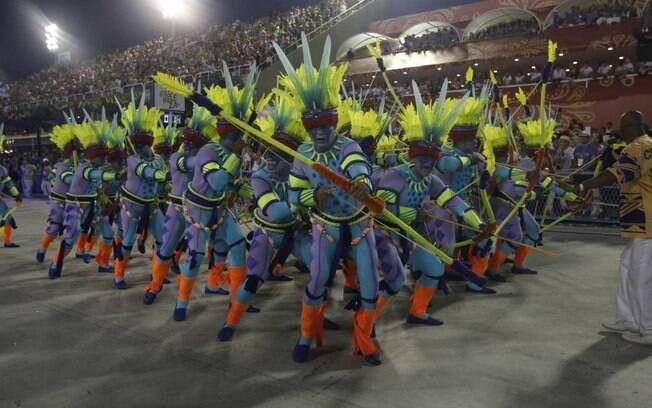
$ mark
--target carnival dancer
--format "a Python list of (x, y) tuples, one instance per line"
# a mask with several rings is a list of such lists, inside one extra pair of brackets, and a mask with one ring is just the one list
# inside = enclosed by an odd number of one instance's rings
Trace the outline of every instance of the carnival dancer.
[(157, 250), (152, 262), (152, 279), (145, 288), (144, 303), (148, 305), (153, 303), (163, 284), (166, 275), (169, 270), (177, 246), (182, 239), (186, 230), (186, 223), (183, 210), (183, 197), (194, 172), (197, 151), (207, 143), (217, 138), (216, 119), (204, 108), (194, 105), (192, 117), (188, 121), (187, 126), (181, 130), (182, 150), (172, 153), (169, 162), (171, 185), (171, 189), (169, 193), (170, 202), (165, 213), (165, 223), (162, 244)]
[[(272, 273), (272, 269), (278, 265), (276, 258), (285, 258), (291, 253), (304, 264), (310, 263), (310, 240), (306, 226), (302, 225), (301, 218), (297, 213), (298, 208), (289, 203), (289, 180), (291, 159), (281, 152), (270, 147), (263, 154), (265, 164), (253, 174), (250, 181), (253, 188), (256, 207), (254, 211), (254, 221), (257, 227), (253, 233), (253, 237), (247, 257), (247, 275), (232, 301), (225, 323), (218, 333), (218, 340), (223, 341), (231, 340), (237, 325), (255, 297), (256, 293)], [(301, 113), (285, 98), (276, 98), (271, 111), (267, 116), (258, 118), (256, 123), (262, 132), (295, 150), (308, 139), (308, 135), (301, 121)]]
[(47, 221), (47, 226), (40, 243), (36, 256), (37, 261), (41, 263), (44, 261), (47, 250), (52, 242), (64, 232), (64, 225), (66, 196), (71, 182), (78, 158), (79, 145), (74, 133), (74, 128), (75, 124), (66, 117), (68, 122), (66, 124), (54, 126), (51, 132), (50, 141), (62, 152), (63, 158), (53, 165), (53, 173), (54, 177), (50, 194), (50, 209)]
[(133, 246), (137, 238), (137, 230), (142, 221), (142, 231), (147, 231), (151, 225), (157, 248), (161, 243), (163, 224), (163, 215), (155, 204), (157, 193), (158, 183), (166, 181), (166, 171), (161, 166), (160, 161), (156, 160), (151, 147), (154, 140), (153, 132), (158, 123), (161, 113), (158, 108), (148, 108), (145, 104), (145, 93), (143, 93), (137, 106), (132, 92), (131, 102), (125, 110), (118, 102), (121, 115), (121, 120), (128, 133), (126, 141), (131, 154), (127, 157), (127, 168), (126, 179), (121, 189), (121, 201), (120, 222), (122, 230), (122, 242), (116, 249), (114, 264), (114, 285), (116, 289), (126, 289), (127, 285), (124, 277)]
[[(399, 121), (403, 130), (403, 141), (409, 145), (408, 155), (411, 161), (385, 171), (377, 184), (377, 195), (387, 203), (389, 208), (405, 222), (414, 226), (417, 231), (424, 231), (434, 206), (451, 213), (464, 220), (465, 224), (477, 230), (486, 231), (485, 224), (476, 211), (461, 199), (432, 172), (440, 155), (440, 145), (450, 130), (466, 102), (466, 97), (458, 101), (452, 106), (446, 106), (445, 94), (434, 103), (428, 104), (423, 103), (417, 84), (413, 80), (412, 84), (416, 105), (409, 104), (399, 113)], [(421, 247), (412, 245), (402, 238), (399, 230), (390, 224), (379, 221), (380, 227), (376, 227), (378, 239), (378, 251), (382, 260), (384, 254), (399, 250), (401, 258), (406, 261), (417, 281), (411, 301), (411, 305), (407, 319), (408, 324), (441, 325), (441, 321), (428, 315), (426, 310), (436, 290), (446, 288), (444, 278), (444, 265), (438, 257)], [(390, 279), (402, 273), (402, 265), (391, 261), (395, 255), (387, 263), (381, 264), (386, 275), (384, 289), (381, 293), (381, 299), (385, 300), (399, 290), (402, 278)], [(392, 273), (387, 269), (396, 269)], [(471, 275), (469, 270), (465, 275)]]
[[(511, 270), (513, 274), (536, 274), (537, 272), (525, 266), (525, 262), (530, 251), (529, 247), (541, 245), (541, 234), (538, 222), (524, 205), (527, 200), (534, 199), (537, 195), (529, 186), (531, 182), (537, 184), (545, 190), (550, 190), (557, 196), (569, 202), (577, 201), (577, 196), (572, 192), (567, 192), (556, 184), (551, 177), (540, 174), (541, 163), (536, 158), (551, 141), (556, 124), (554, 119), (546, 117), (545, 111), (542, 118), (519, 123), (518, 127), (526, 149), (520, 153), (525, 155), (516, 163), (508, 167), (497, 164), (495, 173), (496, 187), (491, 200), (497, 222), (505, 227), (498, 233), (509, 240), (500, 240), (489, 263), (488, 272), (489, 277), (499, 276), (499, 269), (509, 255), (514, 254), (514, 262)], [(493, 148), (497, 163), (507, 163), (507, 132), (510, 130), (505, 128), (494, 130), (486, 128), (485, 133), (489, 146)], [(518, 246), (518, 242), (525, 244)]]
[(294, 349), (293, 357), (296, 362), (308, 361), (312, 341), (321, 346), (323, 335), (323, 317), (329, 288), (339, 261), (349, 253), (355, 261), (360, 287), (360, 308), (354, 313), (354, 349), (361, 353), (369, 364), (375, 365), (382, 364), (377, 346), (370, 337), (373, 325), (378, 292), (377, 256), (370, 215), (360, 203), (373, 190), (370, 165), (357, 143), (336, 133), (335, 129), (338, 119), (336, 108), (340, 102), (339, 91), (347, 65), (329, 65), (331, 43), (330, 38), (326, 39), (319, 69), (313, 66), (307, 37), (302, 33), (302, 44), (304, 64), (295, 70), (279, 46), (274, 43), (274, 47), (283, 65), (287, 75), (281, 77), (281, 83), (292, 97), (302, 114), (303, 123), (310, 136), (311, 141), (300, 146), (297, 152), (351, 180), (349, 194), (335, 188), (334, 184), (298, 159), (294, 163), (290, 176), (290, 203), (311, 210), (312, 220), (312, 231), (310, 279), (305, 291), (301, 316), (301, 335)]
[(83, 155), (85, 160), (78, 164), (74, 172), (70, 186), (66, 195), (65, 218), (64, 222), (65, 226), (64, 235), (58, 250), (49, 267), (48, 276), (51, 280), (61, 277), (64, 259), (69, 253), (81, 233), (81, 227), (89, 218), (93, 218), (95, 210), (95, 201), (100, 184), (115, 179), (115, 173), (103, 168), (109, 150), (107, 144), (111, 134), (117, 126), (117, 117), (110, 123), (106, 118), (106, 114), (103, 108), (101, 119), (94, 121), (86, 111), (85, 123), (72, 128), (83, 149)]
[[(467, 97), (448, 135), (448, 141), (442, 149), (442, 154), (435, 165), (436, 175), (455, 192), (458, 197), (467, 202), (471, 199), (471, 191), (470, 186), (476, 183), (481, 184), (480, 188), (486, 188), (485, 183), (479, 183), (480, 179), (488, 179), (484, 165), (485, 159), (483, 155), (476, 150), (479, 145), (477, 137), (479, 124), (483, 121), (485, 116), (489, 92), (489, 87), (484, 85), (479, 95), (475, 95), (475, 90), (472, 86), (471, 94)], [(455, 223), (456, 217), (440, 207), (434, 207), (434, 220), (429, 223), (429, 235), (434, 235), (435, 241), (452, 253), (455, 243), (468, 235), (463, 231), (458, 233)], [(485, 272), (492, 241), (488, 239), (481, 242), (477, 242), (472, 246), (470, 259), (472, 269), (478, 276), (483, 276)], [(495, 290), (487, 286), (481, 287), (472, 282), (467, 282), (466, 291), (483, 294), (494, 294)], [(473, 73), (470, 67), (467, 73), (467, 82), (472, 83)], [(440, 92), (440, 99), (447, 94), (447, 81)], [(457, 101), (453, 98), (446, 102), (456, 106)]]
[[(15, 186), (10, 176), (8, 171), (5, 167), (0, 165), (0, 192), (11, 196), (15, 201), (15, 206), (12, 210), (7, 206), (6, 202), (0, 198), (0, 226), (4, 231), (4, 248), (16, 248), (20, 246), (12, 241), (13, 229), (17, 228), (16, 223), (12, 214), (14, 210), (22, 204), (22, 198), (19, 191)], [(4, 128), (4, 123), (0, 123), (0, 153), (4, 152), (3, 146), (5, 141)]]
[[(235, 183), (240, 174), (241, 153), (244, 147), (243, 135), (241, 131), (227, 121), (221, 120), (217, 124), (219, 143), (208, 143), (199, 150), (196, 157), (194, 173), (184, 196), (184, 212), (186, 219), (186, 236), (188, 248), (182, 265), (178, 295), (173, 315), (176, 322), (185, 320), (193, 286), (208, 243), (217, 258), (227, 260), (231, 299), (236, 297), (237, 289), (244, 280), (246, 271), (245, 261), (246, 243), (237, 220), (228, 207), (227, 196), (238, 191)], [(215, 86), (205, 89), (206, 96), (190, 91), (194, 100), (199, 97), (204, 105), (214, 107), (216, 115), (222, 110), (227, 113), (244, 121), (248, 121), (253, 112), (253, 94), (257, 78), (257, 71), (254, 63), (242, 88), (234, 86), (227, 66), (224, 61), (225, 87)], [(158, 74), (153, 78), (165, 86), (170, 84), (173, 89), (179, 85), (176, 79), (163, 74)], [(181, 94), (188, 94), (188, 89), (182, 84)]]
[[(126, 130), (119, 126), (115, 126), (108, 141), (109, 152), (107, 156), (107, 168), (111, 171), (121, 176), (109, 181), (104, 181), (98, 194), (98, 210), (99, 216), (96, 226), (98, 230), (100, 238), (98, 248), (98, 252), (95, 258), (99, 273), (113, 273), (113, 268), (110, 263), (110, 255), (116, 243), (120, 241), (117, 237), (121, 237), (121, 234), (116, 236), (114, 224), (120, 233), (118, 222), (120, 210), (119, 194), (126, 171), (125, 164), (126, 155), (125, 136)], [(87, 247), (84, 251), (88, 251)]]

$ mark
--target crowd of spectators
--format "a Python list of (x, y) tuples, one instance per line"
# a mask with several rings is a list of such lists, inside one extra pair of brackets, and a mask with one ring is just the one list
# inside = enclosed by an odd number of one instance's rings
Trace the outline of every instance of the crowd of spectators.
[(18, 103), (33, 103), (39, 100), (49, 100), (74, 95), (64, 102), (69, 105), (88, 98), (87, 94), (97, 95), (101, 102), (126, 85), (144, 82), (154, 73), (159, 70), (179, 75), (221, 70), (221, 61), (225, 60), (230, 66), (247, 65), (255, 61), (260, 65), (271, 62), (274, 54), (272, 40), (287, 48), (297, 42), (301, 32), (311, 32), (343, 12), (359, 0), (322, 0), (319, 4), (294, 8), (284, 13), (276, 13), (251, 22), (235, 21), (224, 26), (214, 26), (198, 32), (171, 38), (158, 38), (130, 48), (103, 55), (75, 65), (55, 65), (14, 83), (4, 84), (0, 93), (0, 117), (18, 118), (25, 113), (12, 111)]
[(540, 27), (536, 18), (532, 16), (528, 18), (517, 19), (510, 21), (498, 23), (471, 33), (469, 33), (469, 40), (478, 40), (493, 39), (512, 35), (521, 34), (536, 33), (540, 31)]
[(459, 36), (456, 30), (451, 27), (438, 27), (425, 33), (418, 35), (409, 35), (405, 37), (402, 46), (406, 53), (418, 52), (436, 51), (453, 47), (459, 43)]
[(584, 25), (614, 24), (620, 23), (622, 19), (635, 16), (637, 12), (633, 0), (608, 0), (597, 2), (588, 2), (584, 5), (573, 6), (567, 11), (562, 13), (555, 11), (552, 17), (553, 26), (558, 27), (564, 27)]

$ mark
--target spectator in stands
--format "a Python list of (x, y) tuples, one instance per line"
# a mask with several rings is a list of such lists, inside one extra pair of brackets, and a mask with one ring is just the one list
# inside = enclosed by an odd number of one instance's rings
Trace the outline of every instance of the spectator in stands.
[(608, 64), (604, 61), (602, 61), (597, 69), (598, 78), (599, 77), (606, 77), (612, 74), (612, 65)]
[(514, 83), (517, 84), (521, 84), (525, 83), (526, 77), (523, 73), (522, 71), (518, 71), (516, 75), (514, 77)]
[(587, 78), (591, 78), (593, 75), (593, 69), (588, 63), (584, 63), (580, 69), (579, 72), (578, 78), (586, 79)]
[(31, 198), (33, 190), (35, 174), (36, 175), (37, 167), (32, 163), (31, 159), (24, 159), (24, 160), (20, 167), (21, 174), (21, 178), (23, 189), (23, 196), (27, 198)]
[(513, 83), (513, 79), (512, 75), (508, 72), (507, 72), (503, 75), (502, 80), (502, 84), (505, 85), (510, 85)]
[(571, 145), (571, 139), (565, 135), (560, 137), (557, 141), (555, 148), (555, 161), (558, 170), (568, 170), (572, 169), (574, 162), (574, 149)]
[(559, 65), (555, 65), (553, 69), (552, 76), (553, 81), (562, 81), (567, 79), (566, 71)]
[(628, 58), (624, 58), (626, 59), (622, 60), (615, 70), (615, 74), (618, 76), (623, 76), (635, 73), (634, 66), (630, 59)]
[(579, 134), (579, 143), (575, 149), (573, 154), (574, 160), (574, 167), (581, 167), (592, 160), (600, 154), (600, 151), (592, 141), (591, 138), (591, 134), (585, 130)]
[(639, 61), (637, 65), (637, 73), (642, 76), (647, 75), (651, 72), (652, 72), (652, 61)]

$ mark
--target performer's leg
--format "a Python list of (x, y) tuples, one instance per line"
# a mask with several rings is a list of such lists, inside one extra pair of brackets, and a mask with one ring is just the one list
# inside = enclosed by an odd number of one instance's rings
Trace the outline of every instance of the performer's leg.
[(359, 351), (368, 363), (374, 365), (382, 364), (375, 342), (371, 338), (372, 331), (376, 313), (376, 306), (378, 295), (378, 263), (376, 243), (371, 223), (369, 220), (351, 226), (352, 242), (352, 253), (356, 263), (360, 288), (361, 307), (353, 315), (353, 337), (354, 351)]
[(380, 319), (383, 310), (391, 297), (397, 294), (400, 290), (405, 279), (405, 275), (404, 268), (399, 256), (396, 246), (387, 232), (376, 229), (375, 232), (378, 260), (383, 277), (379, 285), (379, 296), (376, 308), (376, 313), (375, 320)]
[(297, 362), (303, 362), (308, 361), (310, 346), (314, 339), (320, 347), (323, 340), (323, 311), (322, 304), (326, 295), (327, 283), (330, 279), (331, 269), (336, 248), (336, 243), (339, 236), (339, 228), (329, 226), (315, 222), (312, 229), (311, 257), (310, 266), (310, 278), (304, 293), (301, 317), (301, 335), (293, 353), (293, 359)]
[(185, 320), (187, 309), (195, 280), (199, 269), (204, 258), (206, 244), (210, 234), (197, 225), (208, 225), (211, 221), (213, 212), (209, 210), (202, 210), (192, 206), (187, 206), (187, 213), (193, 223), (186, 222), (186, 238), (188, 242), (187, 252), (181, 267), (181, 275), (179, 279), (179, 288), (173, 318), (177, 321), (181, 321)]
[(73, 204), (65, 204), (65, 214), (64, 223), (65, 227), (64, 232), (64, 236), (60, 243), (59, 247), (49, 267), (48, 276), (51, 279), (55, 279), (61, 276), (63, 267), (64, 258), (69, 254), (79, 235), (81, 227), (82, 209), (80, 206)]
[(38, 262), (42, 263), (44, 260), (46, 252), (50, 245), (56, 238), (62, 230), (64, 220), (65, 208), (64, 210), (65, 204), (54, 201), (50, 205), (50, 210), (47, 223), (48, 223), (45, 231), (42, 237), (41, 242), (36, 257)]
[(161, 291), (165, 277), (171, 266), (171, 261), (178, 243), (183, 237), (185, 230), (185, 220), (182, 213), (177, 207), (170, 205), (167, 210), (165, 218), (165, 225), (163, 229), (163, 234), (162, 243), (158, 248), (152, 263), (152, 276), (150, 282), (145, 288), (144, 303), (149, 304), (153, 303), (157, 293)]
[[(521, 227), (523, 231), (523, 237), (522, 242), (531, 246), (535, 246), (540, 244), (541, 237), (539, 225), (531, 213), (527, 210), (523, 210), (520, 220), (521, 220)], [(512, 273), (517, 274), (536, 274), (537, 271), (525, 267), (525, 263), (529, 250), (528, 248), (523, 247), (519, 247), (516, 251), (512, 269)]]
[(258, 228), (254, 232), (249, 252), (247, 256), (247, 272), (246, 277), (243, 283), (238, 289), (235, 297), (232, 297), (231, 304), (227, 316), (226, 322), (220, 330), (217, 337), (221, 341), (227, 341), (232, 338), (235, 328), (246, 311), (255, 298), (257, 290), (262, 286), (264, 282), (269, 276), (269, 264), (272, 258), (274, 250), (281, 242), (283, 238), (283, 234), (277, 233), (267, 233), (262, 229)]
[(114, 232), (112, 226), (111, 217), (107, 215), (101, 215), (97, 225), (101, 237), (99, 243), (98, 252), (95, 259), (98, 266), (98, 272), (103, 273), (112, 273), (113, 270), (109, 262), (111, 251), (113, 247)]
[(128, 263), (132, 249), (136, 239), (137, 229), (139, 224), (139, 220), (143, 211), (143, 206), (129, 202), (125, 200), (122, 205), (120, 216), (121, 224), (123, 232), (122, 239), (119, 249), (114, 261), (114, 286), (118, 289), (126, 289), (127, 287), (124, 277), (125, 277), (126, 267)]
[(410, 256), (409, 263), (411, 269), (419, 274), (419, 278), (416, 284), (411, 301), (411, 305), (407, 321), (409, 323), (429, 325), (434, 326), (444, 324), (439, 320), (431, 317), (425, 312), (433, 296), (442, 284), (441, 279), (443, 279), (444, 269), (443, 265), (438, 258), (420, 247), (416, 247), (412, 252)]

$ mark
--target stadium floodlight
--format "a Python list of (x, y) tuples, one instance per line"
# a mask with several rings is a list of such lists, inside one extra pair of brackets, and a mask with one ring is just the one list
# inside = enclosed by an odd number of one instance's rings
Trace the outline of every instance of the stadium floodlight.
[(173, 19), (179, 17), (183, 13), (185, 4), (185, 0), (158, 0), (158, 7), (164, 19)]
[(59, 49), (59, 44), (58, 40), (59, 36), (59, 29), (57, 25), (52, 22), (44, 27), (45, 35), (45, 40), (46, 46), (49, 51), (55, 51)]

